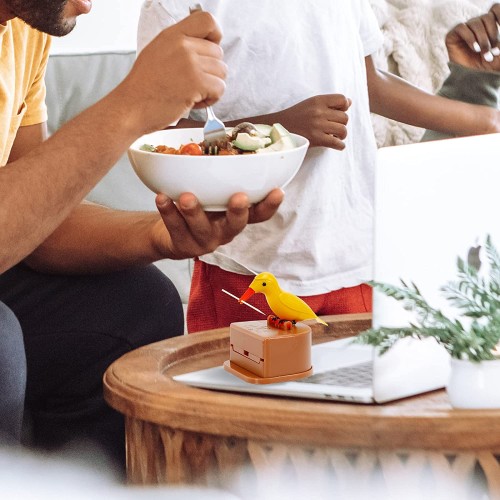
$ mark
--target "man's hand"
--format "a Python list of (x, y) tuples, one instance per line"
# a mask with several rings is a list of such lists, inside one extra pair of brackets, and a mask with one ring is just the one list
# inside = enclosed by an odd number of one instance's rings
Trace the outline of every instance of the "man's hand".
[(279, 122), (289, 130), (305, 137), (309, 140), (311, 146), (322, 146), (342, 151), (345, 147), (344, 140), (347, 135), (347, 126), (348, 118), (347, 111), (351, 104), (351, 100), (340, 94), (329, 94), (315, 96), (305, 100), (277, 114)]
[(131, 124), (139, 135), (149, 132), (165, 128), (192, 108), (203, 107), (216, 102), (224, 92), (227, 67), (223, 61), (223, 52), (220, 46), (221, 32), (213, 17), (208, 12), (195, 12), (173, 26), (164, 30), (147, 46), (140, 53), (130, 73), (118, 88), (120, 101), (129, 107)]
[(285, 195), (281, 189), (273, 189), (264, 200), (257, 204), (250, 206), (247, 195), (241, 193), (235, 194), (231, 198), (226, 212), (205, 212), (194, 195), (187, 193), (182, 194), (177, 205), (163, 194), (157, 195), (156, 204), (162, 218), (155, 227), (153, 233), (153, 242), (156, 247), (160, 258), (182, 259), (201, 255), (212, 252), (219, 246), (229, 242), (244, 229), (247, 224), (261, 222), (269, 219), (275, 214)]
[(500, 24), (500, 3), (496, 3), (491, 8), (488, 13), (465, 22), (458, 25), (447, 34), (445, 41), (450, 61), (469, 68), (487, 71), (500, 71), (500, 33), (498, 25)]

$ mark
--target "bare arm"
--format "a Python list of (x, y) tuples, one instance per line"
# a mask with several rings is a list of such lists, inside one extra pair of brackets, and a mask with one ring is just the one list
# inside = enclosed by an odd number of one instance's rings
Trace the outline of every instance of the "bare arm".
[[(274, 214), (284, 195), (277, 189), (265, 200), (249, 210), (247, 197), (241, 194), (233, 197), (227, 213), (212, 217), (204, 212), (192, 195), (184, 194), (178, 209), (165, 197), (158, 197), (160, 215), (117, 214), (102, 208), (86, 206), (76, 208), (83, 198), (135, 139), (145, 133), (163, 128), (193, 107), (202, 107), (217, 100), (223, 92), (226, 69), (219, 46), (220, 32), (212, 17), (206, 13), (196, 13), (161, 34), (142, 51), (130, 73), (120, 85), (103, 99), (64, 126), (48, 140), (40, 143), (44, 133), (30, 127), (20, 130), (8, 164), (0, 170), (0, 273), (38, 249), (29, 260), (34, 265), (52, 270), (87, 269), (92, 265), (115, 268), (134, 262), (139, 263), (162, 256), (176, 258), (202, 254), (231, 239), (250, 221), (265, 220)], [(125, 240), (126, 246), (120, 245), (119, 233), (129, 224), (128, 236), (135, 227), (135, 238), (142, 243), (142, 247), (132, 238)], [(114, 256), (113, 262), (105, 255), (98, 263), (95, 250), (107, 246)], [(171, 236), (165, 227), (175, 229)], [(89, 235), (84, 242), (80, 235)], [(142, 239), (146, 231), (150, 238)], [(146, 219), (151, 229), (146, 230)]]
[(12, 162), (22, 157), (35, 148), (42, 142), (47, 139), (48, 135), (46, 123), (42, 123), (34, 125), (21, 127), (18, 131), (10, 153), (8, 162)]
[[(160, 258), (150, 243), (148, 229), (151, 224), (156, 224), (160, 218), (158, 214), (153, 214), (122, 212), (84, 202), (76, 207), (67, 218), (25, 261), (28, 265), (39, 270), (50, 272), (79, 273), (99, 272), (123, 268), (131, 264), (139, 265)], [(47, 133), (45, 123), (20, 128), (10, 154), (9, 163), (23, 157), (47, 139)]]
[[(291, 132), (304, 136), (310, 141), (311, 146), (321, 146), (341, 150), (345, 148), (344, 140), (347, 135), (348, 110), (351, 104), (351, 100), (340, 94), (326, 94), (311, 97), (279, 112), (249, 117), (243, 117), (237, 120), (224, 122), (228, 126), (233, 126), (245, 121), (261, 124), (270, 124), (279, 123)], [(198, 127), (204, 124), (190, 119), (181, 119), (176, 127)]]
[(230, 207), (226, 213), (221, 212), (205, 213), (193, 194), (185, 193), (179, 199), (180, 210), (164, 195), (158, 195), (156, 199), (159, 213), (121, 211), (85, 202), (78, 205), (55, 231), (33, 252), (24, 260), (28, 265), (40, 271), (55, 273), (98, 273), (151, 263), (164, 258), (181, 259), (201, 255), (215, 250), (218, 246), (229, 242), (248, 224), (266, 220), (277, 210), (283, 198), (282, 190), (274, 189), (264, 201), (249, 208), (246, 195), (236, 194), (231, 198)]
[[(84, 113), (61, 129), (57, 134), (0, 169), (0, 225), (2, 229), (0, 233), (0, 271), (7, 269), (27, 255), (57, 227), (91, 188), (118, 159), (121, 154), (141, 131), (130, 122), (117, 91)], [(17, 140), (18, 148), (25, 149), (19, 145), (21, 141)]]
[(101, 206), (83, 202), (73, 210), (66, 220), (29, 256), (25, 259), (26, 263), (37, 270), (55, 273), (99, 273), (105, 271), (122, 269), (132, 265), (140, 265), (162, 258), (152, 245), (150, 235), (151, 227), (161, 219), (157, 213), (140, 213), (114, 210)]
[(414, 86), (397, 76), (377, 70), (374, 65), (371, 57), (366, 57), (366, 64), (371, 111), (381, 115), (401, 122), (458, 136), (473, 135), (500, 132), (500, 111), (487, 107), (452, 100), (430, 94)]

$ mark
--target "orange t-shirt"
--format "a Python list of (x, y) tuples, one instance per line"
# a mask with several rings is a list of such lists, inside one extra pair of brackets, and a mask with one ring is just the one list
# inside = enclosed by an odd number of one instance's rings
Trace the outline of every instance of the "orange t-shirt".
[(19, 19), (15, 18), (0, 25), (0, 157), (0, 167), (6, 164), (19, 127), (42, 123), (47, 120), (47, 110), (45, 102), (46, 92), (44, 78), (50, 47), (50, 36), (35, 30)]

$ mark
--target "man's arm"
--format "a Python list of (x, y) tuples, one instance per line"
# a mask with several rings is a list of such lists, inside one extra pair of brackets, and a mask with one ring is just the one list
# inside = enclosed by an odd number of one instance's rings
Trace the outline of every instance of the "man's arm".
[(140, 135), (138, 128), (130, 123), (117, 91), (69, 123), (49, 139), (0, 169), (0, 225), (2, 229), (0, 233), (0, 271), (7, 269), (27, 255), (57, 227), (67, 216), (73, 208), (114, 163), (128, 144), (134, 140), (134, 135)]
[(184, 193), (179, 200), (180, 210), (164, 195), (156, 196), (159, 213), (121, 211), (85, 202), (76, 207), (57, 229), (33, 252), (24, 260), (28, 265), (40, 271), (55, 273), (97, 273), (123, 269), (127, 267), (151, 263), (164, 258), (181, 259), (205, 254), (232, 240), (247, 224), (267, 220), (278, 208), (283, 198), (281, 189), (275, 189), (267, 197), (265, 201), (249, 208), (247, 195), (237, 194), (231, 198), (231, 208), (225, 213), (218, 212), (206, 213), (192, 194)]
[(9, 155), (8, 163), (14, 161), (22, 157), (35, 148), (48, 137), (47, 126), (45, 122), (39, 124), (20, 127), (18, 131)]
[[(156, 37), (141, 53), (129, 74), (121, 84), (100, 101), (66, 124), (48, 140), (34, 147), (26, 147), (22, 140), (17, 140), (9, 163), (0, 170), (0, 273), (27, 256), (44, 240), (49, 245), (48, 237), (74, 211), (76, 206), (136, 138), (146, 133), (166, 127), (189, 109), (213, 104), (223, 93), (226, 69), (218, 43), (222, 34), (212, 17), (206, 13), (196, 13)], [(169, 201), (160, 197), (162, 217), (168, 227), (183, 228), (179, 237), (189, 234), (189, 242), (194, 240), (201, 253), (213, 249), (213, 238), (205, 246), (202, 240), (215, 223), (220, 230), (215, 232), (221, 242), (228, 241), (242, 229), (248, 220), (264, 220), (273, 215), (282, 198), (282, 192), (278, 190), (250, 211), (246, 196), (239, 194), (231, 200), (227, 214), (220, 214), (214, 221), (201, 208), (192, 195), (186, 194), (178, 209)], [(164, 228), (162, 239), (171, 242), (162, 247), (165, 256), (179, 258), (189, 251), (177, 235), (170, 236)], [(64, 226), (60, 226), (59, 245), (66, 238), (70, 239), (74, 232), (69, 230), (68, 236), (62, 236)], [(40, 246), (40, 263), (48, 258)], [(129, 258), (125, 252), (122, 257), (125, 261)], [(31, 132), (23, 129), (22, 134)]]

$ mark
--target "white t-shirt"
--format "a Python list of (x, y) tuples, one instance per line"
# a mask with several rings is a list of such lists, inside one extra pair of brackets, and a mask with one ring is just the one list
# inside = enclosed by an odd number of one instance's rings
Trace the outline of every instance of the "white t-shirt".
[[(297, 295), (314, 295), (359, 284), (371, 278), (374, 168), (376, 159), (376, 145), (370, 118), (364, 58), (378, 49), (382, 42), (382, 36), (368, 0), (255, 0), (243, 2), (216, 0), (203, 0), (203, 8), (214, 15), (223, 30), (222, 45), (229, 70), (224, 96), (213, 108), (217, 116), (227, 121), (280, 111), (315, 95), (328, 94), (343, 94), (351, 99), (346, 147), (343, 152), (321, 147), (310, 148), (297, 175), (285, 189), (285, 199), (278, 212), (272, 219), (263, 223), (250, 225), (230, 243), (201, 258), (226, 270), (242, 273), (269, 271), (278, 277), (281, 287)], [(138, 52), (164, 28), (188, 15), (189, 3), (181, 0), (146, 0), (141, 11), (138, 34)], [(194, 110), (190, 117), (202, 121), (206, 120), (204, 110)]]

